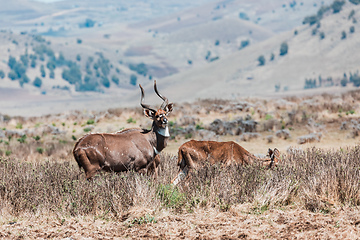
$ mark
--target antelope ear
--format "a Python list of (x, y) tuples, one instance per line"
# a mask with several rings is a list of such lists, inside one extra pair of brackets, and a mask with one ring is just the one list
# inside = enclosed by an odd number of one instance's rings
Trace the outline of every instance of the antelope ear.
[(166, 111), (166, 115), (167, 115), (172, 112), (173, 108), (173, 103), (169, 103), (169, 105), (168, 103), (164, 110)]
[(270, 157), (271, 158), (273, 154), (273, 150), (269, 148), (268, 151), (268, 153)]
[(154, 119), (155, 115), (155, 111), (148, 109), (144, 109), (144, 115), (149, 118)]

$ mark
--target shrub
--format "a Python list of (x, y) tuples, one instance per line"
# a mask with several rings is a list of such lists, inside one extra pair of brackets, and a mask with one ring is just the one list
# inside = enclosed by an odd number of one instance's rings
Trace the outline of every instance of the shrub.
[(284, 56), (285, 55), (288, 53), (288, 44), (285, 42), (283, 42), (280, 47), (280, 56)]
[(265, 65), (265, 61), (266, 61), (264, 56), (262, 55), (260, 56), (259, 56), (257, 60), (258, 60), (259, 64), (259, 66), (261, 66)]
[(76, 64), (72, 62), (69, 62), (70, 67), (68, 68), (70, 69), (64, 69), (62, 73), (62, 78), (70, 83), (70, 84), (81, 83), (81, 72), (80, 67)]
[(16, 63), (16, 59), (14, 57), (10, 56), (9, 55), (8, 66), (11, 68), (9, 69), (13, 69)]
[(53, 79), (55, 78), (55, 74), (53, 70), (51, 70), (49, 76), (52, 80)]
[(325, 33), (324, 32), (320, 32), (319, 35), (320, 39), (324, 39), (325, 37)]
[(129, 69), (136, 72), (140, 75), (142, 75), (146, 76), (148, 71), (146, 64), (142, 63), (138, 63), (140, 64), (129, 64)]
[(337, 13), (341, 11), (343, 6), (345, 3), (345, 1), (343, 0), (336, 0), (332, 3), (331, 8), (333, 9), (333, 13)]
[(114, 83), (118, 85), (119, 83), (119, 78), (117, 76), (113, 75), (111, 79)]
[(249, 45), (250, 43), (250, 41), (248, 40), (242, 40), (240, 45), (240, 49), (242, 49)]
[(110, 87), (110, 83), (109, 79), (105, 76), (102, 76), (101, 81), (101, 83), (104, 87), (109, 88)]
[(41, 78), (42, 76), (44, 78), (46, 75), (45, 69), (43, 64), (42, 66), (41, 64), (40, 70), (41, 74)]
[(350, 0), (348, 1), (356, 5), (360, 4), (360, 0)]
[(81, 28), (90, 28), (94, 27), (94, 26), (96, 22), (96, 21), (93, 20), (89, 18), (87, 18), (84, 23), (80, 23), (79, 26)]
[(130, 76), (130, 84), (136, 86), (137, 82), (137, 76), (133, 74)]
[(275, 57), (275, 54), (273, 53), (271, 53), (270, 57), (270, 61), (273, 61)]
[(81, 61), (81, 57), (80, 54), (77, 54), (76, 59), (77, 61)]
[(220, 41), (218, 40), (215, 41), (215, 46), (218, 46), (220, 43)]
[(345, 31), (342, 31), (341, 35), (341, 39), (346, 39), (347, 35)]
[(305, 24), (309, 24), (310, 26), (313, 25), (319, 21), (319, 19), (318, 15), (313, 15), (305, 17), (302, 23)]
[(11, 70), (8, 74), (8, 78), (12, 80), (16, 80), (18, 78), (17, 75), (14, 70)]
[(355, 27), (353, 26), (351, 26), (349, 30), (350, 30), (350, 33), (354, 33), (355, 31)]
[(82, 39), (77, 39), (77, 43), (80, 44), (82, 43)]
[(40, 88), (42, 85), (42, 80), (38, 77), (37, 76), (33, 82), (33, 85), (36, 87)]
[(0, 78), (3, 79), (4, 79), (5, 75), (4, 71), (2, 70), (0, 70)]

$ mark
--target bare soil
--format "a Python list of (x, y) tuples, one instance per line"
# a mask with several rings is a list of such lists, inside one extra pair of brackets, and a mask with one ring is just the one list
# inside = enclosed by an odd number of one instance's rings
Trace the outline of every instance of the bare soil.
[(285, 209), (271, 209), (262, 213), (257, 211), (249, 204), (232, 207), (228, 212), (220, 212), (216, 210), (199, 210), (194, 212), (174, 215), (165, 211), (154, 214), (156, 222), (138, 224), (135, 219), (146, 212), (153, 213), (148, 209), (138, 210), (124, 214), (118, 221), (109, 221), (105, 219), (79, 218), (58, 219), (54, 217), (47, 218), (40, 216), (27, 218), (4, 222), (0, 227), (0, 238), (5, 239), (130, 239), (360, 239), (360, 209), (336, 207), (330, 213), (313, 213), (293, 206)]

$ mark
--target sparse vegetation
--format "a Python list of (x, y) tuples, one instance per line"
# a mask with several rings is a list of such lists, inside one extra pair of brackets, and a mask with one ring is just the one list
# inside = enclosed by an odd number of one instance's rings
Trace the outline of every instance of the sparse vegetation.
[(42, 80), (38, 77), (37, 76), (33, 82), (33, 85), (36, 87), (40, 88), (42, 85)]
[(288, 53), (288, 44), (285, 42), (283, 42), (280, 47), (280, 56), (284, 56), (285, 55)]
[(266, 61), (264, 56), (262, 55), (260, 56), (259, 56), (257, 60), (258, 60), (259, 64), (257, 65), (261, 66), (265, 65), (265, 63)]

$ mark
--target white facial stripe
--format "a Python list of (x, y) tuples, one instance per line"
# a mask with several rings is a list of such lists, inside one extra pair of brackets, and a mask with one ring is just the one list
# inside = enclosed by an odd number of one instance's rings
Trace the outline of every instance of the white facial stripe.
[(165, 128), (159, 128), (157, 131), (157, 133), (165, 137), (170, 137), (169, 129), (167, 125)]

